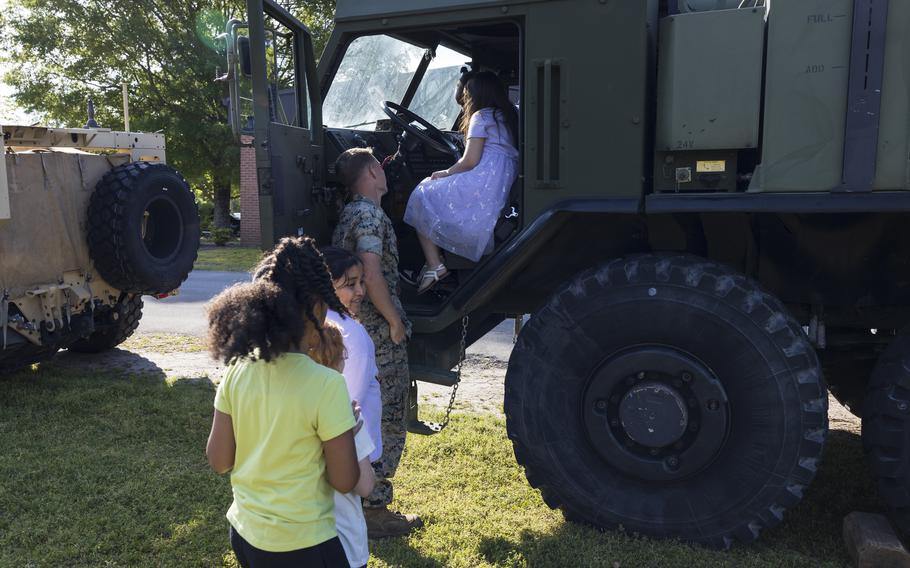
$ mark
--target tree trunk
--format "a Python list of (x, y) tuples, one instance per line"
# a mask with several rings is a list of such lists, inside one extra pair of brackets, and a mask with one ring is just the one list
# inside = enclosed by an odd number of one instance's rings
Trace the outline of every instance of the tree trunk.
[(231, 189), (230, 176), (222, 175), (215, 175), (213, 182), (214, 184), (214, 213), (213, 224), (215, 228), (230, 228), (230, 205)]

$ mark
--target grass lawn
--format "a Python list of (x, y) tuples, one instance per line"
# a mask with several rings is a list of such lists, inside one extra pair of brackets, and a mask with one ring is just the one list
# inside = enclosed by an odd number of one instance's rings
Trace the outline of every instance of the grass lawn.
[(190, 335), (167, 333), (135, 333), (117, 348), (133, 352), (148, 351), (167, 353), (198, 353), (206, 350), (203, 338)]
[(221, 247), (212, 245), (204, 245), (200, 247), (194, 270), (249, 272), (259, 260), (263, 252), (257, 248), (230, 246)]
[[(81, 376), (50, 364), (0, 380), (0, 566), (234, 566), (224, 514), (231, 501), (229, 481), (210, 472), (202, 454), (211, 419), (212, 385), (198, 381), (164, 381), (161, 377)], [(449, 429), (433, 438), (410, 437), (396, 484), (397, 508), (422, 514), (428, 526), (408, 538), (371, 543), (371, 567), (586, 566), (681, 566), (846, 566), (848, 562), (840, 534), (843, 515), (853, 510), (877, 510), (873, 487), (862, 460), (859, 438), (853, 433), (833, 430), (820, 474), (801, 505), (788, 513), (784, 524), (764, 534), (758, 544), (721, 553), (671, 542), (661, 542), (564, 523), (560, 514), (547, 508), (515, 463), (502, 419), (460, 412)]]

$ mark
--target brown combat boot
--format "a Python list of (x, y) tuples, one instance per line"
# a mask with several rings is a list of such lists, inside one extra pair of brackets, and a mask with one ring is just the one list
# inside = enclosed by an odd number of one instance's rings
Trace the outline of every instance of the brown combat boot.
[(363, 510), (367, 526), (369, 538), (374, 539), (390, 537), (405, 536), (409, 534), (412, 530), (423, 526), (423, 523), (419, 516), (412, 514), (402, 514), (391, 511), (386, 507), (374, 508), (368, 508), (364, 507)]

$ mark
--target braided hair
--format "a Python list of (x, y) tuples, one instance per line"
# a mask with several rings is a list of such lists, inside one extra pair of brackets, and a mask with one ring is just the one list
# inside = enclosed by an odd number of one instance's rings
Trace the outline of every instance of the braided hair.
[(324, 305), (345, 316), (350, 314), (336, 296), (330, 275), (322, 256), (312, 239), (308, 237), (286, 238), (280, 240), (272, 251), (264, 255), (254, 270), (252, 282), (235, 285), (221, 293), (213, 300), (208, 313), (209, 322), (208, 347), (213, 358), (228, 364), (242, 358), (261, 359), (268, 362), (285, 353), (299, 349), (308, 329), (315, 329), (320, 339), (324, 339), (324, 314), (317, 315), (317, 311)]

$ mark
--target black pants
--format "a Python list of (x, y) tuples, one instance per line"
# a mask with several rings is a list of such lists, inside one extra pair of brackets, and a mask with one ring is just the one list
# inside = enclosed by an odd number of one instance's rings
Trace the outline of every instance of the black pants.
[(307, 568), (311, 567), (338, 568), (349, 568), (349, 564), (340, 541), (337, 537), (311, 547), (285, 552), (274, 552), (264, 551), (256, 548), (243, 539), (232, 526), (230, 532), (230, 539), (232, 548), (242, 568)]

